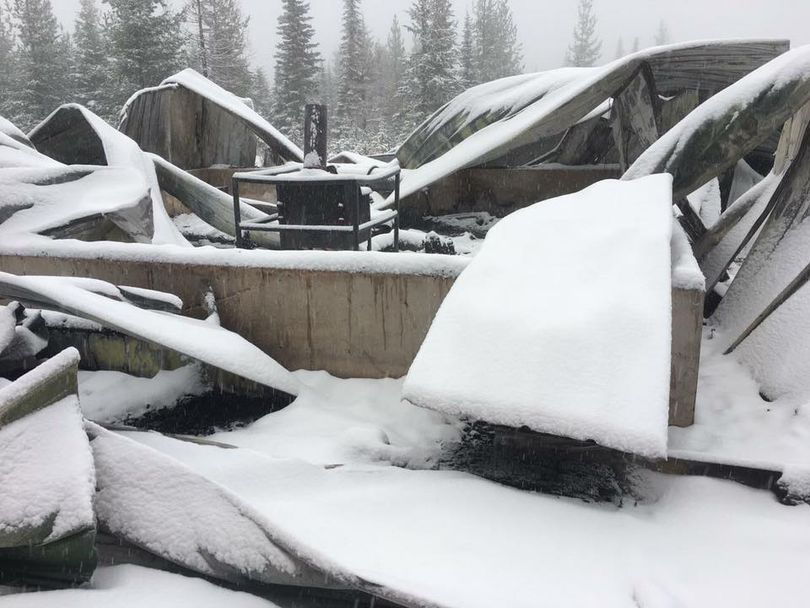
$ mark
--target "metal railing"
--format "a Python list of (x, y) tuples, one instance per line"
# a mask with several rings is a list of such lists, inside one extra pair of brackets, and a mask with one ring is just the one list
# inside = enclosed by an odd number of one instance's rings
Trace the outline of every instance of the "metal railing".
[[(393, 220), (394, 246), (395, 251), (399, 251), (399, 242), (400, 167), (396, 165), (375, 173), (376, 167), (371, 168), (367, 174), (333, 174), (318, 170), (302, 169), (298, 167), (280, 167), (262, 171), (234, 173), (232, 177), (232, 191), (234, 207), (234, 223), (236, 235), (236, 247), (246, 248), (250, 245), (249, 237), (245, 237), (243, 232), (317, 232), (335, 234), (352, 233), (353, 250), (360, 250), (361, 233), (368, 231), (368, 250), (371, 250), (372, 229)], [(266, 184), (275, 185), (284, 183), (295, 184), (331, 186), (340, 185), (349, 186), (354, 183), (355, 188), (346, 188), (350, 199), (344, 203), (352, 206), (354, 212), (351, 225), (347, 224), (320, 225), (316, 224), (290, 224), (282, 223), (283, 217), (279, 212), (272, 213), (258, 221), (242, 223), (241, 216), (240, 184)], [(394, 208), (382, 211), (374, 217), (360, 224), (361, 187), (369, 186), (394, 178)]]

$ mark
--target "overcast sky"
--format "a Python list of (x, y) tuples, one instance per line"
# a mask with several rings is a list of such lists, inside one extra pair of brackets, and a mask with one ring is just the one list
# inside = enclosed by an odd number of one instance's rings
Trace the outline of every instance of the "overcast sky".
[[(662, 19), (670, 30), (673, 41), (696, 39), (744, 37), (775, 37), (791, 39), (794, 46), (810, 43), (810, 0), (594, 0), (594, 6), (599, 22), (599, 31), (603, 44), (603, 61), (614, 59), (619, 38), (623, 38), (625, 48), (629, 51), (635, 37), (639, 37), (642, 47), (651, 45), (658, 24)], [(575, 23), (577, 0), (510, 0), (523, 47), (527, 72), (560, 66)], [(282, 0), (240, 0), (244, 11), (251, 16), (252, 53), (254, 62), (272, 71), (276, 24)], [(314, 24), (324, 57), (331, 58), (339, 42), (341, 0), (310, 0)], [(408, 20), (406, 12), (412, 0), (363, 0), (363, 8), (367, 25), (380, 39), (385, 37), (395, 13), (404, 25)], [(72, 29), (72, 22), (79, 0), (52, 0), (56, 13), (68, 29)], [(461, 20), (474, 0), (453, 0), (457, 19)], [(182, 0), (173, 0), (178, 6)]]

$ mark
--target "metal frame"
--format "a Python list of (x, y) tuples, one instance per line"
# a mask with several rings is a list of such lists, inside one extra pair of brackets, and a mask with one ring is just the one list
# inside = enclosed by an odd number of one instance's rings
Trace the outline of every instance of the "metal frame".
[[(285, 231), (338, 233), (353, 232), (353, 250), (360, 251), (360, 232), (369, 229), (368, 250), (371, 250), (371, 229), (392, 220), (394, 221), (394, 250), (399, 251), (399, 240), (400, 220), (399, 215), (400, 193), (400, 167), (395, 165), (379, 173), (373, 173), (376, 168), (370, 169), (368, 174), (317, 174), (304, 177), (294, 175), (306, 171), (296, 167), (282, 167), (253, 172), (237, 172), (232, 175), (232, 189), (234, 209), (234, 221), (237, 248), (246, 248), (250, 239), (243, 237), (243, 231), (281, 232)], [(352, 225), (333, 225), (269, 224), (279, 219), (279, 213), (275, 213), (257, 222), (241, 223), (241, 214), (240, 183), (269, 184), (273, 185), (285, 182), (330, 185), (356, 185), (351, 196), (352, 200), (346, 203), (354, 205), (354, 216)], [(395, 196), (393, 208), (383, 211), (376, 217), (359, 225), (361, 192), (361, 187), (372, 185), (393, 177), (395, 182), (394, 192)]]

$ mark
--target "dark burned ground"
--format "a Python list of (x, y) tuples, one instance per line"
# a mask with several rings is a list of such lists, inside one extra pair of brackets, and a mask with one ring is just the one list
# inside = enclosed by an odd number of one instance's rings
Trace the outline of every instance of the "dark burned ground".
[(576, 498), (591, 502), (608, 502), (618, 505), (640, 502), (641, 469), (628, 455), (587, 443), (532, 432), (527, 429), (513, 429), (474, 422), (466, 428), (461, 444), (445, 456), (441, 468), (465, 471), (499, 483), (523, 490)]
[(277, 393), (271, 397), (253, 398), (215, 391), (200, 396), (185, 398), (172, 407), (153, 410), (137, 417), (130, 417), (120, 421), (125, 425), (145, 430), (153, 430), (169, 434), (207, 436), (219, 431), (230, 430), (248, 425), (271, 412), (279, 410), (291, 403), (293, 398), (282, 393)]

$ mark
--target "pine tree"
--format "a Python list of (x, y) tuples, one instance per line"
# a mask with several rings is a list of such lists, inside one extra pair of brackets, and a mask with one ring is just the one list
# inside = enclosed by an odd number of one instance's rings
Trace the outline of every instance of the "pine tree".
[(109, 76), (109, 64), (107, 51), (98, 9), (94, 0), (81, 0), (80, 9), (74, 24), (75, 62), (75, 78), (76, 100), (107, 120), (115, 120), (115, 109), (111, 107), (110, 100), (107, 89)]
[(456, 32), (450, 0), (415, 0), (408, 12), (411, 22), (408, 28), (414, 39), (414, 45), (409, 60), (403, 91), (409, 109), (408, 116), (409, 127), (414, 127), (454, 97), (460, 90), (459, 76), (456, 67), (457, 63)]
[(314, 29), (310, 22), (309, 3), (304, 0), (283, 0), (283, 9), (278, 21), (277, 32), (279, 39), (276, 49), (275, 59), (274, 102), (273, 117), (275, 124), (280, 130), (299, 144), (303, 144), (303, 127), (304, 107), (307, 103), (316, 101), (319, 69), (321, 59), (314, 41)]
[(337, 92), (337, 106), (334, 115), (334, 132), (337, 148), (342, 149), (353, 149), (364, 140), (367, 120), (367, 96), (370, 62), (369, 36), (360, 9), (360, 0), (344, 0), (342, 22), (342, 35), (339, 53), (339, 72)]
[(194, 62), (201, 73), (224, 88), (240, 96), (248, 96), (251, 90), (252, 78), (248, 57), (248, 29), (249, 19), (242, 16), (241, 10), (236, 0), (187, 0), (186, 13), (192, 45), (191, 54)]
[(626, 54), (623, 39), (620, 37), (618, 41), (616, 53), (616, 59), (623, 58)]
[(581, 67), (593, 66), (598, 60), (601, 54), (601, 43), (598, 39), (596, 33), (597, 18), (593, 13), (593, 0), (579, 0), (578, 11), (578, 20), (573, 35), (573, 41), (569, 47), (566, 60), (569, 65)]
[(634, 53), (638, 52), (640, 49), (640, 41), (638, 37), (635, 37), (634, 39), (632, 51)]
[(475, 41), (473, 20), (468, 10), (465, 17), (462, 33), (462, 39), (460, 49), (460, 79), (461, 85), (465, 90), (479, 83), (475, 72)]
[(517, 74), (523, 71), (521, 46), (517, 40), (517, 30), (507, 0), (477, 0), (474, 6), (473, 35), (473, 51), (472, 55), (473, 73), (472, 84), (478, 84)]
[(395, 15), (386, 42), (386, 57), (385, 70), (383, 75), (385, 86), (385, 98), (386, 102), (383, 109), (383, 116), (385, 136), (382, 146), (387, 150), (396, 147), (407, 135), (405, 120), (405, 106), (401, 91), (407, 67), (407, 55), (401, 29), (398, 19)]
[(68, 86), (70, 70), (70, 45), (61, 31), (53, 12), (50, 0), (14, 0), (11, 6), (16, 33), (19, 41), (16, 85), (11, 95), (10, 118), (19, 127), (24, 130), (30, 129), (63, 102), (69, 93)]
[(273, 109), (272, 98), (269, 81), (263, 68), (259, 67), (252, 73), (251, 88), (249, 97), (253, 100), (255, 110), (263, 117), (271, 117)]
[(13, 120), (14, 94), (17, 88), (16, 68), (17, 60), (14, 44), (14, 38), (13, 27), (9, 19), (8, 13), (4, 11), (4, 6), (0, 3), (0, 116)]
[(670, 41), (670, 36), (668, 27), (662, 19), (659, 23), (658, 31), (656, 33), (654, 40), (655, 46), (660, 46), (668, 44)]
[(103, 0), (110, 8), (105, 26), (108, 31), (114, 81), (112, 93), (115, 107), (120, 108), (129, 96), (138, 90), (157, 84), (183, 67), (186, 59), (183, 52), (182, 15), (171, 10), (167, 0)]

